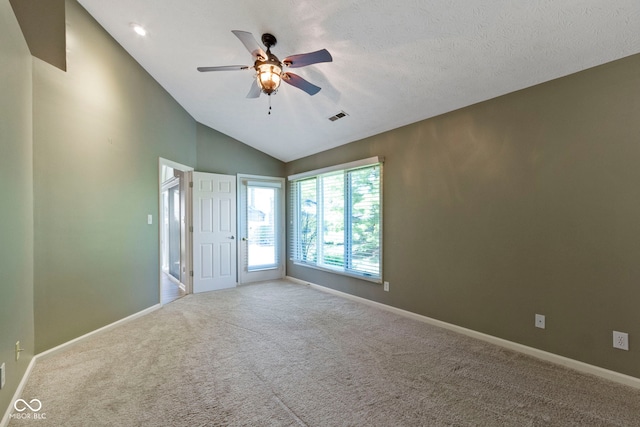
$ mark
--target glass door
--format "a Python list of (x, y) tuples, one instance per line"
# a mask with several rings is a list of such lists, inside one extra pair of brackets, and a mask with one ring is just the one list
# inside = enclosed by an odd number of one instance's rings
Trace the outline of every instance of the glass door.
[(240, 203), (239, 216), (239, 226), (241, 239), (239, 247), (239, 262), (240, 283), (247, 283), (259, 281), (278, 279), (284, 277), (284, 196), (283, 192), (284, 184), (284, 179), (280, 178), (249, 176), (239, 176)]

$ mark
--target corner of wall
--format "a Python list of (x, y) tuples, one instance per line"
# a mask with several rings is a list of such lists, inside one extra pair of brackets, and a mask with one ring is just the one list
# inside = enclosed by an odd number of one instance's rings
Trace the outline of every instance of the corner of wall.
[[(34, 312), (33, 299), (34, 285), (33, 276), (34, 254), (33, 193), (33, 127), (32, 110), (33, 104), (32, 59), (14, 13), (8, 2), (0, 2), (0, 66), (5, 72), (0, 83), (0, 126), (3, 130), (2, 141), (2, 155), (0, 159), (0, 180), (7, 185), (0, 186), (0, 242), (0, 270), (3, 274), (0, 290), (0, 364), (5, 363), (6, 384), (0, 393), (0, 415), (12, 406), (14, 396), (24, 379), (34, 353)], [(16, 345), (17, 341), (24, 350), (16, 361)]]

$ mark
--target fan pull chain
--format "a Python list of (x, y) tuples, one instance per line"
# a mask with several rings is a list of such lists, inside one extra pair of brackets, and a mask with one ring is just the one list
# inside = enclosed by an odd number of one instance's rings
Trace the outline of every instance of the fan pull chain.
[(271, 94), (268, 95), (269, 104), (269, 108), (268, 115), (271, 115), (271, 109), (272, 111), (271, 102)]

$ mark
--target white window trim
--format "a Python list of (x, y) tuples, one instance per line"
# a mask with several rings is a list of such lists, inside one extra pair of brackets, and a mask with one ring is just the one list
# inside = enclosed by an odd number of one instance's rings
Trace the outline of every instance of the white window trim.
[(333, 269), (315, 264), (306, 263), (301, 261), (292, 260), (294, 265), (296, 265), (318, 270), (331, 273), (355, 278), (379, 284), (383, 284), (382, 273), (382, 267), (381, 270), (381, 275), (378, 279), (378, 277), (369, 276), (365, 274), (352, 273), (348, 271), (340, 269)]
[(337, 165), (300, 173), (288, 176), (288, 181), (300, 180), (304, 178), (323, 174), (331, 172), (340, 170), (353, 169), (360, 167), (370, 166), (375, 164), (384, 163), (384, 157), (378, 156), (369, 158)]
[[(323, 271), (355, 278), (379, 284), (383, 283), (383, 261), (384, 257), (383, 244), (383, 226), (384, 222), (383, 217), (384, 206), (383, 201), (383, 174), (384, 168), (380, 167), (380, 203), (381, 207), (380, 212), (380, 276), (376, 277), (365, 274), (355, 273), (342, 269), (332, 269), (316, 263), (308, 263), (290, 258), (292, 262), (296, 265)], [(312, 177), (336, 171), (354, 169), (362, 167), (372, 166), (376, 164), (384, 164), (384, 157), (380, 156), (375, 156), (368, 158), (346, 163), (313, 170), (296, 174), (290, 175), (286, 178), (290, 182), (297, 181), (308, 177)]]

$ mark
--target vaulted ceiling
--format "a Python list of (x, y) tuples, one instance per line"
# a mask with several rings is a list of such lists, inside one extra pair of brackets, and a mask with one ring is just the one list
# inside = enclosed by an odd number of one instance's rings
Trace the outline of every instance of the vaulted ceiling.
[[(366, 0), (280, 0), (268, 2), (261, 0), (214, 1), (210, 0), (78, 0), (82, 6), (198, 121), (285, 162), (315, 153), (640, 52), (640, 2), (636, 0), (540, 0), (524, 1), (502, 0)], [(253, 65), (253, 59), (232, 30), (250, 31), (258, 41), (266, 31), (276, 36), (279, 43), (271, 49), (279, 58), (326, 48), (333, 55), (333, 62), (311, 65), (294, 71), (323, 90), (313, 96), (286, 84), (272, 97), (246, 98), (254, 76), (250, 70), (202, 73), (195, 69), (200, 66)], [(143, 25), (148, 33), (144, 38), (132, 31), (131, 22)], [(334, 122), (328, 119), (343, 110), (348, 116)], [(267, 114), (270, 100), (273, 114)]]

